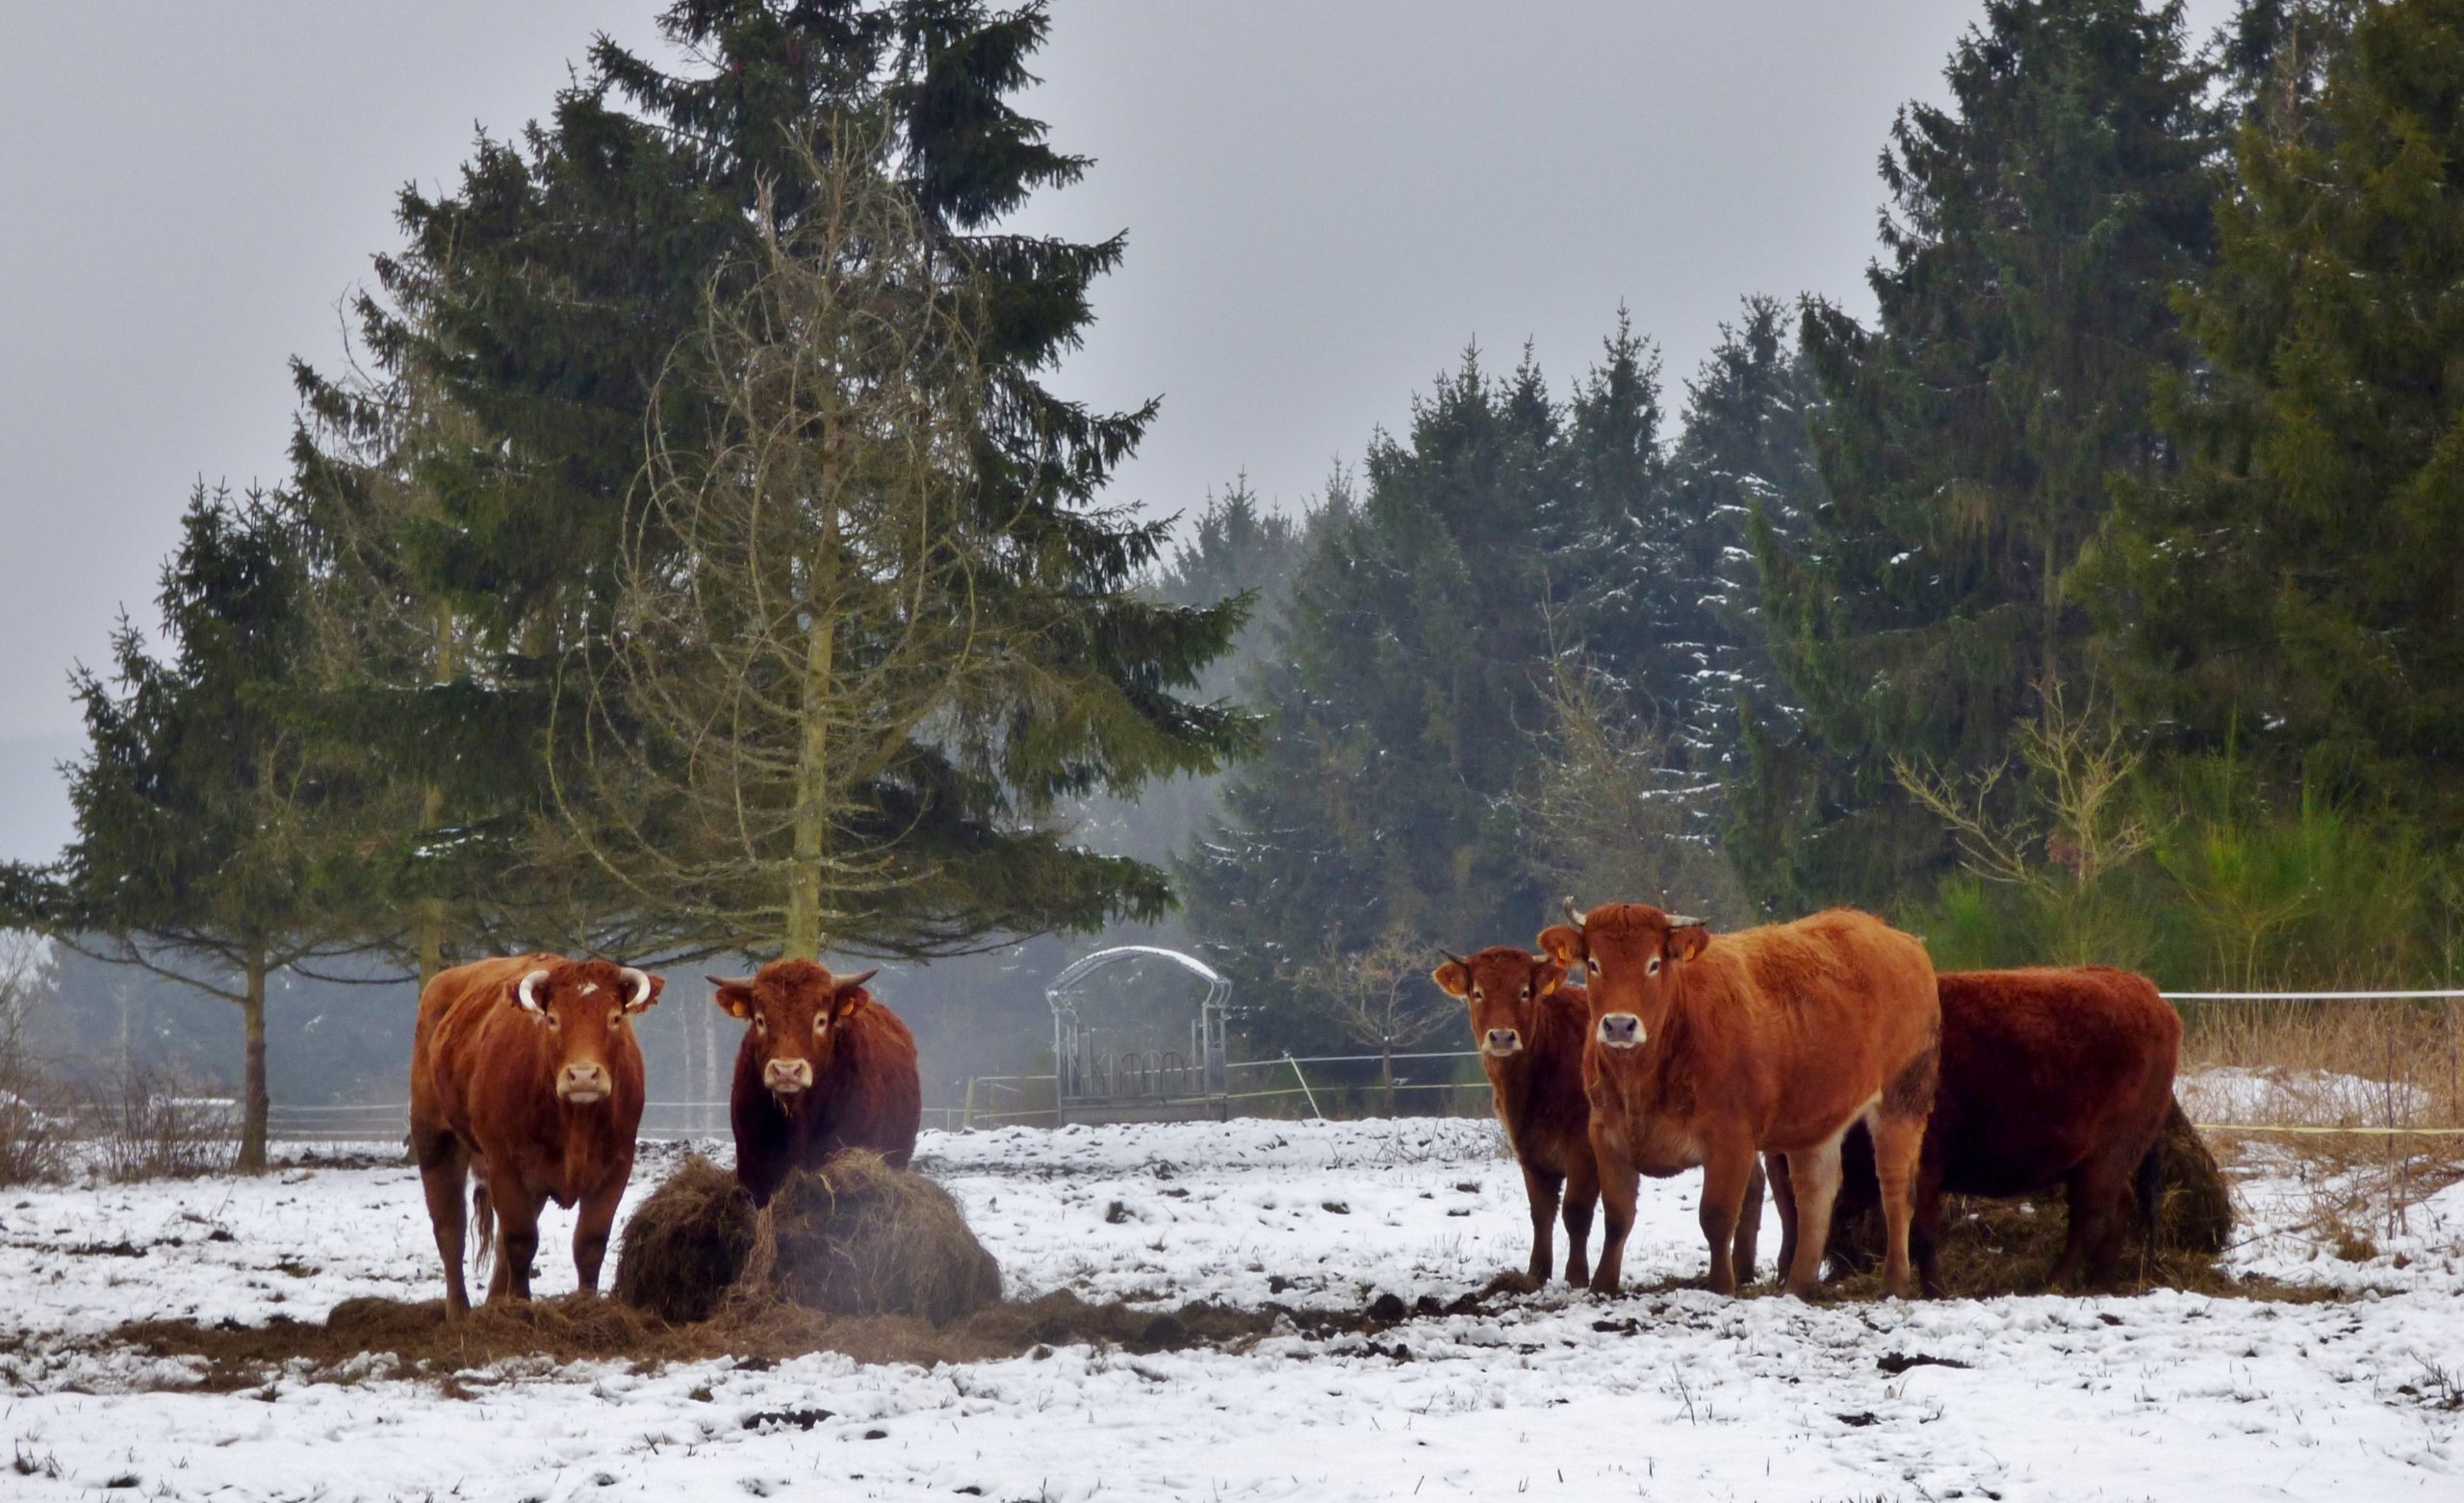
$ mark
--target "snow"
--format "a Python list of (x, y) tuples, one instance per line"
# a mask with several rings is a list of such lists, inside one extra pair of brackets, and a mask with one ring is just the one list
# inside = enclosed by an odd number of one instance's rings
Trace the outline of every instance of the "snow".
[(2216, 1123), (2288, 1123), (2348, 1126), (2390, 1124), (2412, 1125), (2430, 1103), (2430, 1092), (2415, 1084), (2386, 1082), (2329, 1071), (2223, 1067), (2184, 1074), (2176, 1090), (2186, 1111), (2196, 1121)]
[[(184, 1391), (189, 1366), (78, 1338), (141, 1315), (312, 1319), (356, 1294), (432, 1299), (440, 1285), (415, 1173), (371, 1160), (298, 1164), (271, 1177), (0, 1192), (0, 1493), (12, 1499), (83, 1498), (119, 1484), (145, 1497), (562, 1499), (698, 1496), (1058, 1499), (1483, 1497), (1847, 1498), (2455, 1497), (2464, 1487), (2463, 1414), (2438, 1405), (2464, 1363), (2464, 1185), (2422, 1198), (2367, 1261), (2340, 1261), (2310, 1229), (2325, 1186), (2289, 1156), (2261, 1150), (2239, 1191), (2253, 1219), (2234, 1266), (2344, 1292), (2333, 1302), (2281, 1303), (2186, 1295), (1820, 1305), (1680, 1289), (1599, 1302), (1556, 1288), (1475, 1314), (1419, 1318), (1373, 1337), (1270, 1336), (1246, 1352), (1194, 1350), (1142, 1356), (1089, 1348), (933, 1370), (813, 1356), (757, 1371), (720, 1362), (636, 1372), (620, 1363), (511, 1363), (464, 1375), (457, 1398), (430, 1384), (310, 1382), (299, 1372), (244, 1394)], [(1528, 1234), (1518, 1174), (1486, 1121), (1232, 1122), (926, 1135), (918, 1162), (957, 1194), (1017, 1294), (1063, 1287), (1168, 1306), (1193, 1298), (1354, 1307), (1379, 1291), (1450, 1298), (1525, 1261)], [(1628, 1270), (1637, 1285), (1701, 1273), (1690, 1179), (1645, 1183)], [(550, 1213), (539, 1264), (543, 1296), (571, 1288), (570, 1218)], [(635, 1194), (657, 1181), (680, 1149), (647, 1150)]]

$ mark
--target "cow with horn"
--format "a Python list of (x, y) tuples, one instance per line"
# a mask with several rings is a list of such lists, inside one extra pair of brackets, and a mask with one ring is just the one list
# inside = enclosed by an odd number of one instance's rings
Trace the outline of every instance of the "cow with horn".
[[(1850, 1126), (1862, 1121), (1872, 1133), (1887, 1229), (1885, 1287), (1894, 1297), (1911, 1293), (1909, 1244), (1912, 1185), (1938, 1063), (1939, 1012), (1932, 965), (1920, 942), (1868, 915), (1844, 908), (1715, 937), (1703, 920), (1641, 904), (1607, 904), (1584, 912), (1567, 898), (1568, 923), (1543, 930), (1539, 946), (1560, 966), (1585, 966), (1589, 1007), (1584, 1068), (1605, 1217), (1604, 1241), (1591, 1287), (1605, 1294), (1619, 1290), (1624, 1242), (1632, 1225), (1638, 1173), (1668, 1174), (1699, 1165), (1706, 1171), (1699, 1219), (1710, 1252), (1709, 1287), (1728, 1294), (1738, 1286), (1733, 1246), (1759, 1152), (1784, 1155), (1798, 1226), (1826, 1228), (1840, 1176), (1840, 1141)], [(1822, 1248), (1812, 1236), (1798, 1239), (1784, 1287), (1802, 1296), (1817, 1281)]]
[(470, 1207), (480, 1270), (495, 1262), (488, 1298), (528, 1299), (542, 1201), (580, 1207), (572, 1248), (579, 1288), (595, 1292), (615, 1211), (629, 1183), (645, 1098), (644, 1063), (629, 1019), (655, 1004), (664, 981), (636, 968), (543, 953), (476, 961), (439, 972), (422, 992), (411, 1063), (410, 1136), (446, 1274), (448, 1316), (466, 1313), (464, 1186), (475, 1173)]
[(774, 960), (749, 979), (710, 978), (716, 1006), (748, 1025), (740, 1044), (731, 1088), (731, 1115), (735, 1142), (737, 1177), (757, 1205), (766, 1204), (792, 1171), (817, 1168), (845, 1148), (872, 1148), (897, 1168), (908, 1165), (920, 1126), (921, 1095), (915, 1042), (908, 1028), (865, 988), (877, 969), (840, 979), (813, 959)]

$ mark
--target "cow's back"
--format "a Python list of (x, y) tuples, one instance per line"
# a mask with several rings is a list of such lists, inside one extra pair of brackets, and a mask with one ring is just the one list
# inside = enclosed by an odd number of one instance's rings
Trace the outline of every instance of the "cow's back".
[(2012, 1195), (2042, 1188), (2102, 1151), (2137, 1157), (2153, 1141), (2171, 1104), (2181, 1031), (2177, 1016), (2146, 977), (2104, 966), (1945, 973), (1938, 978), (1943, 1020), (1942, 1081), (1926, 1148), (1941, 1163), (1942, 1188), (1955, 1194)]
[(828, 1100), (834, 1147), (861, 1147), (876, 1150), (896, 1168), (909, 1163), (920, 1127), (921, 1098), (917, 1052), (911, 1031), (886, 1006), (874, 1000), (867, 1003), (849, 1019), (831, 1071), (833, 1089)]
[(1764, 1146), (1806, 1146), (1823, 1139), (1876, 1096), (1911, 1095), (1919, 1116), (1931, 1092), (1939, 1008), (1932, 964), (1920, 941), (1866, 913), (1834, 908), (1786, 924), (1766, 926), (1714, 938), (1705, 958), (1725, 955), (1729, 966), (1706, 979), (1716, 983), (1688, 994), (1692, 1021), (1714, 1040), (1714, 1049), (1742, 1053), (1728, 1068), (1744, 1073)]

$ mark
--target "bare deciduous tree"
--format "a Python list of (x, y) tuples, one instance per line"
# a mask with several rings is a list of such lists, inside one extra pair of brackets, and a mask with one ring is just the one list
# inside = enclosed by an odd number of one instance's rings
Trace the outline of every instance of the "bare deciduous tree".
[[(764, 235), (754, 262), (712, 282), (700, 349), (676, 369), (699, 371), (720, 420), (706, 451), (687, 451), (662, 428), (652, 435), (643, 503), (631, 522), (613, 654), (559, 694), (558, 714), (583, 740), (579, 774), (560, 777), (556, 792), (583, 847), (649, 907), (711, 943), (813, 957), (858, 916), (934, 879), (931, 863), (902, 858), (901, 844), (937, 796), (932, 785), (1033, 685), (984, 597), (999, 588), (988, 560), (1002, 542), (998, 520), (979, 515), (975, 290), (937, 254), (915, 207), (870, 152), (844, 139), (802, 157), (810, 178), (791, 228)], [(778, 224), (767, 191), (757, 222)]]
[(1292, 978), (1302, 992), (1323, 999), (1331, 1016), (1348, 1036), (1379, 1052), (1385, 1115), (1395, 1113), (1394, 1055), (1425, 1041), (1460, 1017), (1460, 1005), (1436, 988), (1429, 976), (1438, 953), (1430, 943), (1392, 930), (1365, 951), (1344, 952), (1330, 935), (1317, 960), (1296, 969)]

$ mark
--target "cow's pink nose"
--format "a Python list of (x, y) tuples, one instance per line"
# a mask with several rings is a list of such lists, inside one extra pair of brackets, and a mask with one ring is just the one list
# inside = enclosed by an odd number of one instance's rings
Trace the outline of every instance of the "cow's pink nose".
[(1519, 1031), (1512, 1029), (1495, 1029), (1487, 1031), (1484, 1047), (1489, 1054), (1496, 1057), (1511, 1056), (1521, 1049)]
[(765, 1082), (775, 1091), (790, 1093), (808, 1088), (811, 1083), (811, 1066), (807, 1060), (775, 1059), (768, 1062), (765, 1069)]
[(578, 1098), (593, 1100), (607, 1093), (608, 1082), (606, 1071), (600, 1064), (568, 1064), (561, 1070), (558, 1085), (559, 1095), (569, 1099)]

